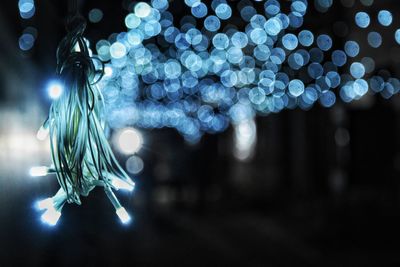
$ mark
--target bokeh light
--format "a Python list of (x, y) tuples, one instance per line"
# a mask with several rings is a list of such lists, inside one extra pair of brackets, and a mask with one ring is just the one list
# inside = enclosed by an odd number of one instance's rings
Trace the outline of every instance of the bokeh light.
[(117, 147), (122, 153), (127, 154), (133, 154), (138, 152), (141, 148), (143, 144), (143, 141), (141, 133), (137, 130), (133, 128), (124, 128), (115, 133), (115, 142), (117, 146)]

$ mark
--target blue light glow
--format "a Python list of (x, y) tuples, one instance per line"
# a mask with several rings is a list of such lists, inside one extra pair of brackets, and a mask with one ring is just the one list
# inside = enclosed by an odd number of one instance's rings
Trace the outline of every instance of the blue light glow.
[(151, 7), (146, 3), (144, 2), (140, 2), (136, 4), (134, 8), (135, 15), (140, 18), (144, 18), (150, 15), (151, 11)]
[(362, 63), (356, 62), (354, 63), (352, 63), (350, 67), (350, 72), (352, 76), (356, 79), (362, 78), (365, 74), (365, 68)]
[(19, 0), (18, 3), (19, 12), (22, 19), (29, 19), (33, 17), (35, 13), (35, 5), (33, 0)]
[[(367, 79), (368, 75), (375, 72), (375, 60), (362, 54), (365, 44), (378, 49), (383, 41), (380, 32), (370, 32), (360, 37), (353, 35), (354, 40), (345, 40), (344, 46), (333, 42), (333, 35), (315, 32), (302, 28), (309, 2), (305, 0), (280, 1), (268, 0), (259, 4), (246, 1), (213, 0), (208, 3), (198, 0), (185, 0), (186, 9), (191, 10), (177, 19), (167, 10), (171, 4), (168, 0), (152, 0), (150, 5), (143, 2), (137, 3), (125, 19), (126, 32), (115, 34), (107, 40), (100, 40), (96, 45), (97, 54), (101, 60), (106, 61), (104, 79), (99, 83), (107, 106), (107, 117), (111, 127), (123, 127), (129, 125), (146, 128), (172, 127), (178, 130), (188, 142), (196, 142), (205, 133), (215, 133), (225, 130), (231, 122), (235, 124), (251, 119), (257, 114), (267, 114), (280, 111), (285, 108), (296, 108), (309, 109), (318, 102), (325, 107), (331, 107), (336, 101), (336, 92), (344, 102), (360, 99), (369, 90), (380, 93), (385, 97), (389, 97), (399, 91), (400, 84), (386, 77), (374, 76)], [(351, 20), (358, 27), (365, 29), (371, 26), (371, 15), (359, 10)], [(318, 12), (330, 12), (334, 0), (316, 0), (313, 4)], [(390, 11), (381, 10), (377, 19), (381, 26), (388, 26), (394, 23)], [(394, 33), (394, 38), (400, 45), (400, 29)], [(359, 58), (358, 62), (349, 60)]]
[(395, 38), (396, 42), (400, 45), (400, 29), (397, 29), (395, 33)]
[(370, 32), (368, 35), (368, 42), (371, 47), (376, 48), (380, 47), (382, 43), (382, 39), (381, 35), (377, 32)]
[(287, 34), (282, 37), (282, 43), (285, 48), (289, 50), (294, 50), (298, 45), (298, 41), (297, 37), (293, 34)]
[(370, 16), (365, 12), (359, 12), (355, 15), (355, 19), (356, 25), (360, 27), (361, 28), (367, 28), (370, 24)]
[(347, 41), (344, 48), (346, 53), (349, 57), (355, 57), (359, 54), (360, 50), (360, 48), (357, 42), (353, 41)]
[(21, 50), (26, 51), (32, 49), (33, 45), (34, 45), (35, 39), (33, 35), (29, 33), (23, 33), (19, 39), (19, 46)]
[(378, 14), (378, 19), (379, 23), (383, 26), (390, 26), (392, 24), (393, 18), (393, 17), (390, 11), (386, 10), (381, 10)]
[(311, 46), (314, 41), (314, 36), (311, 31), (306, 30), (304, 30), (300, 32), (298, 37), (299, 39), (300, 44), (306, 47), (307, 47)]
[(226, 20), (230, 18), (232, 14), (232, 11), (229, 5), (224, 3), (221, 3), (216, 7), (215, 12), (218, 17), (223, 20)]

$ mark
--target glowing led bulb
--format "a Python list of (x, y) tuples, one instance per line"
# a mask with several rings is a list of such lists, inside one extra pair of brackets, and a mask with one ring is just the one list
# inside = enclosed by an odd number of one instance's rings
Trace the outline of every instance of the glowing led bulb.
[(48, 173), (48, 167), (44, 166), (36, 166), (38, 167), (34, 167), (30, 168), (29, 172), (30, 176), (35, 177), (46, 176)]
[(80, 52), (81, 50), (78, 42), (77, 42), (74, 47), (74, 51), (76, 52)]
[(47, 129), (42, 126), (41, 126), (37, 133), (36, 137), (38, 137), (36, 138), (42, 141), (46, 139), (49, 133), (49, 129)]
[(111, 182), (112, 186), (116, 188), (118, 190), (120, 189), (129, 191), (133, 191), (134, 187), (134, 182), (130, 180), (129, 181), (125, 181), (117, 177), (114, 177)]
[(130, 222), (131, 218), (130, 216), (125, 209), (126, 208), (121, 207), (116, 210), (116, 213), (120, 219), (122, 223), (126, 224)]
[(36, 203), (36, 208), (40, 210), (49, 209), (53, 208), (53, 203), (54, 203), (52, 198), (48, 198), (41, 200)]
[(63, 91), (63, 88), (61, 84), (57, 83), (51, 83), (48, 87), (48, 93), (50, 97), (50, 98), (55, 99), (59, 98), (61, 95)]
[(55, 226), (57, 223), (61, 215), (61, 212), (58, 211), (52, 207), (45, 211), (41, 217), (42, 222), (43, 222), (51, 226)]

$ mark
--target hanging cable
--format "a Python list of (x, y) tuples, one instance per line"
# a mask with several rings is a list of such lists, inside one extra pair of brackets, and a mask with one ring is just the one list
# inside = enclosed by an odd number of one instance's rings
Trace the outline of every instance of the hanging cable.
[(81, 204), (80, 196), (87, 196), (95, 186), (103, 186), (106, 193), (115, 208), (118, 215), (125, 224), (129, 220), (129, 216), (112, 193), (112, 189), (120, 189), (114, 184), (126, 183), (124, 188), (133, 189), (134, 184), (119, 164), (114, 155), (104, 133), (105, 124), (101, 117), (104, 104), (101, 94), (96, 84), (103, 74), (103, 68), (97, 70), (94, 63), (97, 59), (90, 57), (90, 50), (86, 41), (83, 36), (86, 26), (86, 20), (78, 13), (78, 0), (69, 0), (68, 10), (69, 14), (66, 23), (67, 34), (60, 43), (57, 49), (57, 65), (56, 74), (64, 89), (61, 95), (51, 105), (49, 115), (40, 131), (48, 129), (50, 136), (50, 142), (53, 165), (48, 171), (55, 173), (63, 193), (58, 193), (54, 198), (58, 201), (53, 201), (42, 217), (45, 222), (54, 225), (60, 216), (64, 202)]

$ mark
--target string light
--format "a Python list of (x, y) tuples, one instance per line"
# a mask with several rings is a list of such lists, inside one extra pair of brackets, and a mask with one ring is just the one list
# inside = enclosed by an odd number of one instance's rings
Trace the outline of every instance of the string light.
[(117, 177), (112, 177), (111, 185), (116, 189), (118, 190), (122, 189), (121, 190), (133, 191), (134, 187), (134, 185), (133, 181), (129, 179), (130, 180), (123, 180)]
[(29, 173), (32, 177), (36, 177), (45, 176), (48, 174), (48, 167), (46, 166), (40, 166), (36, 167), (32, 167), (29, 171)]
[(56, 225), (58, 221), (61, 216), (61, 212), (60, 212), (53, 208), (49, 208), (42, 214), (41, 218), (42, 222), (43, 222), (51, 226), (55, 226)]
[(48, 94), (51, 99), (57, 99), (62, 95), (63, 91), (63, 86), (58, 82), (51, 82), (48, 86), (47, 90)]
[[(104, 71), (98, 59), (93, 58), (87, 42), (82, 36), (87, 22), (77, 13), (77, 0), (71, 0), (69, 8), (70, 14), (67, 20), (68, 35), (61, 41), (57, 51), (57, 80), (49, 83), (47, 90), (49, 97), (53, 100), (48, 117), (37, 133), (37, 138), (43, 141), (50, 132), (50, 143), (53, 163), (51, 167), (42, 166), (30, 168), (30, 176), (42, 176), (53, 173), (56, 175), (60, 188), (52, 198), (47, 198), (37, 203), (37, 208), (44, 211), (41, 217), (43, 222), (51, 226), (56, 225), (61, 215), (61, 210), (66, 202), (71, 203), (81, 204), (81, 197), (86, 196), (97, 186), (104, 188), (106, 194), (114, 206), (122, 222), (127, 223), (130, 219), (129, 215), (121, 205), (112, 191), (120, 189), (132, 191), (134, 186), (133, 182), (119, 164), (115, 158), (104, 133), (104, 120), (100, 117), (104, 104), (101, 93), (97, 84)], [(110, 47), (110, 54), (113, 59), (120, 60), (126, 56), (126, 48), (123, 43), (115, 42)], [(144, 3), (136, 5), (136, 10), (141, 17), (147, 17), (150, 13), (149, 6)], [(109, 67), (106, 72), (106, 76), (113, 75)], [(130, 145), (129, 141), (122, 138), (123, 144)], [(125, 149), (132, 149), (129, 145)]]
[(116, 210), (116, 213), (120, 219), (123, 224), (126, 224), (130, 222), (131, 221), (131, 217), (130, 216), (125, 209), (126, 208), (121, 207)]
[(36, 204), (36, 208), (39, 210), (51, 209), (49, 208), (53, 207), (53, 199), (51, 198), (46, 198), (46, 199), (38, 201)]

